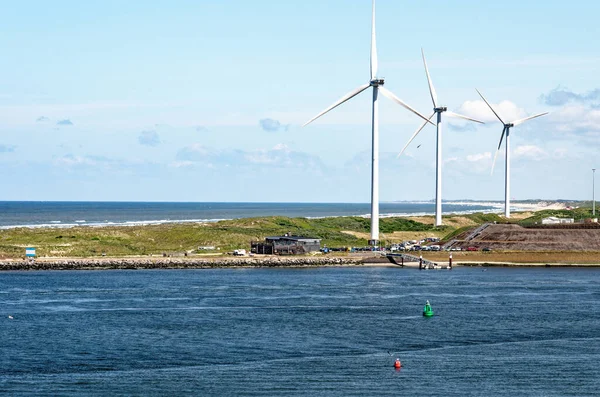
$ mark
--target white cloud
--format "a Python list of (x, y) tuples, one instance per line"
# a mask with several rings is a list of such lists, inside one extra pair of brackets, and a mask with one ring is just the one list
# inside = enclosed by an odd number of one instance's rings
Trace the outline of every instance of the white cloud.
[(513, 154), (515, 158), (524, 158), (533, 160), (538, 161), (547, 158), (548, 154), (544, 150), (537, 146), (533, 145), (523, 145), (515, 148)]
[(196, 164), (192, 161), (175, 161), (169, 164), (169, 166), (173, 168), (190, 168), (194, 166)]
[(96, 170), (121, 169), (139, 166), (147, 166), (152, 163), (145, 162), (135, 159), (129, 159), (125, 160), (96, 155), (81, 155), (67, 154), (53, 160), (54, 165), (72, 169), (81, 169), (88, 168)]
[[(483, 100), (476, 100), (474, 101), (465, 101), (460, 107), (457, 112), (485, 122), (499, 121)], [(527, 117), (527, 113), (512, 102), (507, 100), (505, 100), (497, 104), (491, 103), (491, 105), (501, 118), (506, 122), (512, 121)]]
[(465, 159), (469, 162), (480, 162), (484, 161), (491, 160), (492, 156), (490, 152), (483, 152), (485, 153), (480, 153), (471, 155), (467, 155)]
[(211, 151), (206, 147), (198, 143), (195, 143), (185, 147), (178, 152), (177, 156), (178, 160), (187, 161), (198, 161), (203, 160), (208, 157), (212, 155)]
[(89, 157), (79, 156), (69, 154), (59, 158), (54, 161), (56, 165), (69, 167), (76, 166), (93, 166), (97, 164), (95, 160)]
[(600, 109), (590, 108), (582, 104), (573, 104), (561, 108), (557, 111), (550, 114), (549, 120), (554, 126), (557, 131), (568, 133), (596, 133), (600, 132)]
[(488, 173), (491, 167), (492, 159), (492, 154), (489, 152), (484, 152), (480, 153), (470, 154), (463, 156), (458, 156), (450, 157), (444, 161), (444, 164), (448, 164), (447, 170), (455, 174), (477, 174)]
[(241, 150), (214, 150), (197, 143), (183, 148), (177, 153), (177, 158), (175, 162), (171, 163), (171, 167), (188, 167), (199, 165), (214, 167), (222, 166), (249, 167), (299, 168), (318, 170), (325, 168), (321, 160), (318, 156), (302, 152), (295, 151), (284, 144), (277, 144), (271, 149), (261, 149), (249, 151)]

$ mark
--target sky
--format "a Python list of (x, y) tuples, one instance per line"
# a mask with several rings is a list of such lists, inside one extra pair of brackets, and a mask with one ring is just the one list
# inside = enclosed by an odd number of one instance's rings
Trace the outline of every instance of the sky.
[[(370, 196), (371, 94), (368, 90), (302, 129), (301, 125), (353, 89), (369, 81), (371, 6), (370, 0), (341, 0), (101, 1), (24, 1), (4, 3), (0, 21), (0, 200), (188, 201), (269, 202), (369, 202)], [(557, 199), (590, 200), (592, 196), (592, 168), (600, 167), (600, 49), (599, 2), (578, 0), (537, 2), (510, 0), (495, 3), (461, 0), (436, 3), (378, 0), (376, 19), (380, 77), (385, 77), (385, 87), (424, 114), (431, 115), (432, 105), (421, 57), (423, 47), (440, 103), (450, 110), (487, 122), (482, 126), (446, 117), (443, 132), (443, 200), (502, 200), (504, 196), (504, 148), (500, 151), (493, 175), (490, 170), (503, 127), (474, 91), (478, 88), (506, 121), (547, 111), (551, 113), (511, 129), (511, 196), (515, 199)], [(431, 200), (435, 195), (435, 127), (427, 126), (400, 157), (396, 156), (420, 124), (420, 119), (384, 97), (380, 101), (380, 201)]]

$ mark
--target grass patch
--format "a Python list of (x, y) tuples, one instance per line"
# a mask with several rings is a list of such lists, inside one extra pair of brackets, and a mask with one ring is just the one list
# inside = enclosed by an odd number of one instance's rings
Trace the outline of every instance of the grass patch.
[(537, 224), (541, 224), (542, 219), (549, 217), (568, 218), (573, 218), (576, 222), (580, 220), (592, 217), (592, 212), (591, 208), (583, 207), (585, 208), (575, 208), (571, 210), (544, 210), (536, 212), (530, 217), (523, 219), (517, 223), (523, 226)]
[(472, 214), (465, 215), (463, 216), (479, 224), (488, 223), (498, 222), (499, 223), (503, 222), (507, 222), (506, 218), (502, 217), (499, 215), (495, 213), (476, 213)]
[[(268, 236), (275, 236), (289, 233), (296, 235), (322, 239), (322, 245), (337, 247), (367, 246), (368, 233), (370, 229), (370, 219), (361, 217), (336, 217), (315, 219), (275, 216), (273, 217), (249, 218), (198, 224), (173, 224), (118, 227), (74, 227), (67, 231), (48, 228), (39, 228), (33, 229), (23, 228), (0, 230), (0, 257), (22, 257), (27, 246), (36, 247), (38, 256), (88, 257), (101, 255), (114, 256), (144, 255), (168, 253), (198, 252), (198, 246), (211, 246), (218, 247), (221, 253), (240, 248), (248, 249), (251, 240), (262, 240)], [(395, 232), (431, 232), (437, 236), (447, 232), (447, 238), (462, 230), (451, 226), (436, 227), (403, 217), (380, 219), (380, 230), (383, 238), (385, 234), (391, 235)], [(467, 216), (476, 223), (490, 222), (500, 218), (495, 214), (473, 214)], [(356, 236), (342, 231), (357, 232)]]
[(442, 241), (448, 241), (459, 236), (460, 235), (468, 231), (469, 230), (473, 229), (473, 226), (466, 226), (454, 230), (449, 233), (445, 236), (443, 237)]

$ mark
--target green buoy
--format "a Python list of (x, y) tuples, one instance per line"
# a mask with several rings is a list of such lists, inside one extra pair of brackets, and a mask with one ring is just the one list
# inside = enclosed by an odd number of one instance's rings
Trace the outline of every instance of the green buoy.
[(423, 316), (426, 317), (431, 317), (435, 314), (434, 313), (428, 300), (427, 299), (425, 306), (423, 310)]

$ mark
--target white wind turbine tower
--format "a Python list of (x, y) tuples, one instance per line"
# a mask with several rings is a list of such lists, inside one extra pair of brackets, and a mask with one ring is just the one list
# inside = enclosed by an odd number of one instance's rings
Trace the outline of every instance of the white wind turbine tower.
[(427, 122), (432, 123), (421, 114), (404, 102), (391, 92), (383, 87), (385, 79), (377, 77), (377, 70), (378, 66), (376, 45), (375, 24), (375, 0), (372, 1), (372, 31), (371, 40), (370, 73), (370, 81), (347, 94), (341, 98), (329, 107), (304, 124), (303, 127), (367, 89), (373, 86), (372, 115), (372, 167), (371, 190), (371, 244), (376, 245), (379, 239), (379, 158), (378, 103), (378, 93), (380, 92), (385, 96), (422, 118)]
[[(460, 118), (483, 124), (483, 122), (478, 120), (461, 115), (447, 110), (447, 107), (439, 105), (437, 95), (430, 76), (424, 54), (422, 49), (422, 55), (432, 101), (434, 106), (433, 111), (434, 111), (429, 118), (430, 119), (437, 114), (437, 127), (436, 150), (436, 211), (435, 226), (442, 226), (442, 140), (442, 129), (443, 125), (442, 120), (442, 113), (446, 113), (447, 116)], [(398, 156), (399, 157), (405, 151), (408, 146), (425, 126), (428, 122), (424, 122), (411, 137)]]
[(501, 146), (504, 136), (506, 136), (505, 145), (505, 217), (510, 219), (510, 145), (509, 141), (510, 135), (510, 128), (514, 127), (521, 124), (526, 121), (548, 114), (548, 112), (538, 114), (514, 121), (508, 123), (504, 122), (481, 93), (477, 90), (478, 93), (490, 109), (503, 125), (503, 130), (497, 150), (494, 157), (491, 173), (493, 173), (494, 168), (497, 156)]

